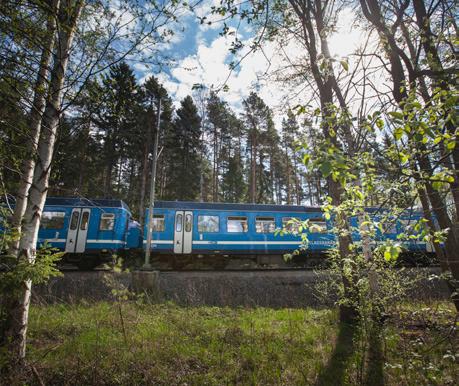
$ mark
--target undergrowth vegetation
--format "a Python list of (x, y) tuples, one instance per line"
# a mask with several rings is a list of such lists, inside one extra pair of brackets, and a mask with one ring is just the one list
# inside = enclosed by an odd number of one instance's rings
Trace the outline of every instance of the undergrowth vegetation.
[(457, 368), (458, 357), (455, 313), (448, 304), (438, 303), (422, 307), (418, 304), (394, 307), (383, 330), (368, 337), (360, 330), (339, 323), (336, 311), (328, 309), (317, 310), (311, 309), (227, 308), (207, 307), (185, 308), (170, 304), (151, 305), (140, 302), (124, 302), (71, 305), (32, 306), (29, 345), (30, 383), (57, 384), (113, 385), (140, 384), (171, 385), (311, 385), (364, 385), (454, 385), (459, 374)]

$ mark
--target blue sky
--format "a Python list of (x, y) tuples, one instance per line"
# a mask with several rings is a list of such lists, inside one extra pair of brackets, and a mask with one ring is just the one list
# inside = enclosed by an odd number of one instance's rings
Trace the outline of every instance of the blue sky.
[[(227, 84), (230, 91), (219, 93), (220, 97), (228, 102), (233, 109), (240, 113), (242, 101), (252, 90), (256, 90), (269, 106), (274, 109), (276, 125), (279, 125), (283, 115), (288, 107), (293, 107), (302, 102), (309, 99), (309, 95), (305, 95), (297, 85), (292, 88), (266, 77), (267, 70), (271, 72), (283, 66), (285, 57), (279, 56), (279, 47), (274, 43), (265, 45), (264, 49), (248, 56), (230, 76), (229, 62), (234, 59), (229, 52), (230, 44), (233, 37), (221, 36), (222, 23), (215, 21), (212, 25), (200, 24), (197, 16), (207, 16), (209, 20), (217, 21), (220, 17), (209, 15), (211, 5), (219, 4), (219, 0), (206, 0), (195, 10), (196, 14), (188, 12), (180, 18), (180, 25), (175, 26), (175, 34), (168, 43), (163, 45), (163, 53), (174, 57), (174, 62), (168, 67), (159, 72), (140, 63), (133, 64), (137, 76), (142, 83), (149, 75), (156, 75), (177, 104), (187, 95), (191, 95), (193, 84), (201, 83), (209, 87), (220, 88), (228, 78)], [(353, 13), (349, 11), (343, 13), (339, 25), (339, 30), (330, 40), (330, 46), (332, 53), (338, 58), (343, 58), (350, 54), (362, 39), (362, 31), (352, 25)], [(237, 32), (239, 39), (249, 41), (253, 36), (252, 30), (246, 25), (242, 25)], [(284, 53), (296, 58), (302, 54), (296, 45), (286, 46)], [(236, 21), (226, 21), (230, 27), (236, 27)]]

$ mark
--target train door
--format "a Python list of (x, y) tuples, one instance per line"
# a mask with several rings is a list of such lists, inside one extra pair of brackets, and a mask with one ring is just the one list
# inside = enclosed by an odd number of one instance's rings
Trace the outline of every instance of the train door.
[(192, 211), (176, 211), (175, 218), (174, 241), (174, 253), (179, 254), (188, 254), (192, 252), (193, 215)]
[(87, 208), (82, 209), (80, 208), (74, 208), (72, 211), (67, 238), (66, 247), (65, 252), (70, 253), (81, 253), (85, 252), (85, 250), (91, 210)]

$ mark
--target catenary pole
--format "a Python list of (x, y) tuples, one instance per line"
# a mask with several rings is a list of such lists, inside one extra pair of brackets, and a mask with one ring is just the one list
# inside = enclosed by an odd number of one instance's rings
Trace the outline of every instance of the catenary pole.
[(158, 150), (160, 127), (161, 101), (160, 97), (158, 98), (157, 113), (157, 123), (155, 139), (154, 144), (152, 164), (151, 179), (150, 192), (149, 207), (147, 231), (147, 240), (145, 254), (145, 262), (143, 268), (146, 269), (151, 269), (151, 265), (150, 260), (151, 252), (153, 220), (153, 215), (155, 195), (156, 170), (157, 166)]

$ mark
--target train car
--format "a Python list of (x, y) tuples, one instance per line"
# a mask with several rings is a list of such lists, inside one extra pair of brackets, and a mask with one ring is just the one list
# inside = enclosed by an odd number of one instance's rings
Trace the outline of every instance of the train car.
[[(320, 208), (303, 206), (213, 203), (178, 202), (156, 201), (153, 213), (153, 231), (151, 248), (154, 254), (176, 257), (187, 255), (207, 255), (244, 256), (254, 258), (276, 255), (281, 256), (297, 249), (301, 246), (301, 237), (297, 232), (281, 235), (275, 230), (290, 227), (289, 222), (293, 218), (303, 221), (308, 218), (310, 225), (315, 225), (315, 231), (308, 235), (309, 244), (305, 254), (316, 256), (324, 253), (335, 245), (335, 236), (331, 231), (333, 224), (331, 220), (326, 220)], [(408, 212), (394, 222), (394, 226), (378, 236), (381, 241), (387, 238), (396, 240), (398, 234), (407, 230), (407, 223), (416, 221), (423, 216), (418, 212)], [(425, 243), (418, 241), (405, 242), (405, 246), (408, 251), (429, 251), (429, 246)], [(353, 228), (358, 227), (358, 219), (353, 217), (350, 221)], [(145, 224), (144, 231), (144, 247), (146, 247), (147, 229)], [(369, 209), (373, 216), (378, 216), (378, 211)], [(353, 236), (357, 241), (360, 236), (356, 232)], [(148, 218), (148, 208), (145, 216)]]
[(138, 224), (132, 221), (130, 209), (122, 200), (73, 198), (52, 197), (46, 199), (39, 232), (39, 246), (45, 243), (65, 253), (64, 260), (68, 262), (76, 263), (80, 269), (91, 269), (103, 262), (111, 260), (112, 255), (127, 248), (140, 248), (139, 238), (140, 230)]

